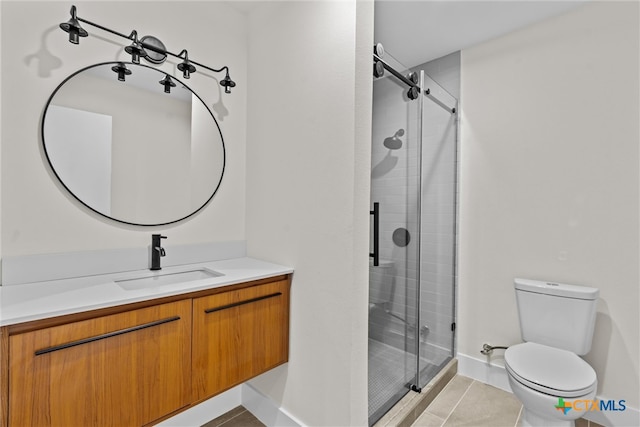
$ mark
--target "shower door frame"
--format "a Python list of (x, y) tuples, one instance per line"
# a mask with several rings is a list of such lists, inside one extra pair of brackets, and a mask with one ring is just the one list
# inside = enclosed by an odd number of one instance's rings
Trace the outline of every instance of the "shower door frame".
[[(422, 183), (423, 171), (424, 107), (425, 98), (429, 98), (433, 102), (453, 115), (457, 116), (457, 100), (453, 97), (455, 104), (452, 108), (432, 93), (430, 89), (422, 90), (425, 86), (425, 70), (420, 70), (419, 82), (415, 83), (403, 75), (374, 53), (374, 63), (382, 63), (383, 67), (409, 88), (417, 88), (419, 101), (418, 138), (417, 156), (418, 160), (417, 206), (416, 231), (418, 238), (416, 253), (416, 267), (415, 278), (416, 282), (415, 309), (414, 345), (410, 346), (406, 324), (404, 337), (405, 353), (415, 353), (415, 373), (413, 384), (406, 383), (407, 391), (420, 392), (425, 384), (420, 385), (421, 371), (421, 357), (420, 317), (422, 254)], [(453, 358), (455, 347), (455, 298), (456, 278), (455, 271), (456, 267), (457, 223), (457, 199), (454, 203), (454, 227), (453, 280), (452, 299), (453, 303), (452, 312), (451, 354), (445, 363)], [(454, 127), (455, 134), (454, 138), (455, 160), (455, 185), (457, 194), (458, 177), (457, 166), (457, 149), (458, 139), (457, 118), (456, 116)], [(376, 261), (379, 256), (379, 249), (376, 247), (371, 255)], [(379, 418), (372, 420), (372, 416), (378, 413), (369, 414), (369, 424), (375, 423)], [(378, 221), (379, 211), (376, 204), (374, 222)], [(373, 233), (378, 233), (377, 226)], [(407, 312), (404, 319), (408, 319)]]

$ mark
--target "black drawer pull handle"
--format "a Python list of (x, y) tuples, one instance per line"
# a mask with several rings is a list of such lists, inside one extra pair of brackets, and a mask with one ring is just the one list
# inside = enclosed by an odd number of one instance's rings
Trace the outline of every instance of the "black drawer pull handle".
[(228, 304), (223, 306), (207, 309), (205, 311), (206, 314), (227, 309), (238, 306), (251, 303), (270, 298), (282, 295), (282, 292), (274, 293), (246, 300), (234, 303)]
[(148, 323), (100, 335), (76, 341), (35, 351), (36, 356), (49, 353), (68, 348), (104, 339), (133, 332), (152, 327), (175, 321), (180, 320), (180, 316), (176, 316), (164, 319), (163, 319)]

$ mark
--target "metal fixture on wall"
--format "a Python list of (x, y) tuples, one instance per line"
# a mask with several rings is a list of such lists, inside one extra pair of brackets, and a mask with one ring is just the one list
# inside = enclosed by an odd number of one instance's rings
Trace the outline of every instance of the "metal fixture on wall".
[[(384, 53), (384, 49), (380, 43), (379, 43), (374, 46), (373, 61), (374, 59), (374, 77), (378, 78), (384, 76), (384, 70), (388, 71), (402, 82), (409, 87), (407, 93), (407, 97), (411, 100), (417, 100), (422, 90), (418, 84), (418, 76), (416, 72), (411, 72), (406, 76), (403, 75), (382, 59)], [(430, 89), (426, 88), (423, 93), (438, 105), (452, 114), (456, 114), (457, 111), (455, 107), (451, 107), (445, 104), (432, 94)]]
[(183, 49), (178, 56), (184, 58), (183, 62), (177, 66), (178, 70), (182, 71), (183, 72), (183, 76), (186, 80), (190, 78), (190, 74), (196, 71), (196, 68), (189, 62), (188, 53), (186, 49)]
[(144, 48), (138, 39), (137, 32), (136, 30), (133, 30), (128, 38), (133, 40), (132, 44), (124, 48), (125, 52), (126, 52), (132, 56), (132, 62), (136, 64), (140, 64), (140, 58), (146, 58), (148, 55)]
[[(80, 37), (87, 37), (88, 33), (80, 24), (80, 22), (84, 23), (121, 37), (132, 41), (132, 43), (124, 48), (127, 53), (131, 55), (133, 64), (140, 64), (140, 57), (154, 64), (161, 64), (166, 60), (167, 54), (183, 61), (176, 67), (182, 72), (185, 79), (189, 79), (191, 74), (197, 71), (195, 65), (215, 73), (225, 72), (225, 77), (218, 83), (225, 88), (225, 93), (231, 93), (230, 89), (236, 86), (235, 82), (231, 80), (228, 65), (218, 69), (210, 67), (189, 59), (187, 50), (183, 49), (178, 55), (172, 52), (167, 50), (162, 42), (153, 36), (145, 36), (138, 40), (137, 30), (132, 30), (129, 36), (77, 16), (77, 9), (74, 4), (70, 9), (71, 18), (66, 22), (60, 24), (60, 28), (69, 34), (69, 41), (74, 44), (79, 44)], [(122, 73), (114, 69), (118, 74), (118, 79), (124, 82), (124, 75), (132, 74), (130, 70)], [(165, 88), (165, 92), (168, 92), (167, 87), (171, 87), (162, 82)]]
[(60, 23), (60, 28), (69, 34), (69, 42), (75, 44), (79, 44), (79, 37), (88, 37), (88, 32), (81, 27), (79, 22), (77, 18), (76, 7), (72, 6), (70, 13), (71, 13), (71, 17), (69, 21), (65, 23)]
[(391, 150), (396, 150), (401, 148), (403, 144), (402, 139), (401, 141), (399, 137), (403, 137), (405, 132), (404, 129), (399, 129), (392, 137), (388, 137), (384, 139), (383, 145), (387, 148)]
[[(378, 61), (374, 61), (374, 66), (373, 71), (374, 77), (378, 78), (383, 76), (385, 68), (384, 69), (383, 63)], [(376, 57), (382, 58), (384, 55), (384, 49), (383, 44), (379, 43), (374, 46), (374, 57), (378, 56)]]
[(409, 244), (411, 240), (411, 236), (409, 231), (405, 228), (397, 228), (392, 235), (392, 239), (394, 243), (397, 247), (405, 247)]
[(482, 345), (484, 346), (483, 347), (481, 351), (480, 349), (480, 353), (484, 355), (491, 355), (494, 349), (506, 349), (509, 347), (507, 346), (492, 346), (486, 343)]

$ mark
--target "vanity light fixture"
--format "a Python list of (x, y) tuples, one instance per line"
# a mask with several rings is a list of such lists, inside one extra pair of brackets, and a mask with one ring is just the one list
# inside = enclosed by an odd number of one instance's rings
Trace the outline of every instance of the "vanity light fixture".
[(129, 37), (129, 38), (133, 40), (133, 43), (125, 48), (125, 52), (131, 54), (133, 63), (138, 64), (140, 63), (140, 57), (145, 58), (148, 56), (146, 52), (138, 39), (137, 32), (136, 30), (133, 30)]
[(125, 80), (125, 75), (129, 75), (132, 74), (132, 71), (126, 68), (125, 64), (123, 62), (119, 62), (118, 65), (114, 66), (111, 68), (114, 72), (118, 74), (118, 80), (124, 82)]
[(164, 92), (166, 93), (170, 93), (172, 87), (175, 87), (176, 85), (172, 80), (169, 75), (166, 75), (159, 83), (164, 86)]
[(189, 61), (188, 57), (188, 53), (186, 49), (184, 49), (178, 56), (182, 58), (184, 54), (184, 59), (182, 63), (177, 65), (178, 70), (182, 71), (183, 72), (183, 76), (186, 80), (190, 78), (190, 74), (196, 71), (196, 68)]
[(76, 7), (72, 6), (70, 13), (71, 13), (71, 17), (69, 21), (65, 23), (60, 23), (60, 28), (69, 34), (69, 42), (75, 44), (79, 44), (79, 37), (88, 37), (88, 32), (82, 28), (77, 18)]
[[(125, 51), (132, 55), (132, 63), (139, 64), (140, 58), (144, 58), (153, 64), (159, 64), (163, 63), (168, 55), (184, 61), (177, 65), (178, 70), (182, 71), (184, 79), (189, 79), (191, 74), (196, 71), (196, 65), (202, 68), (215, 73), (227, 72), (225, 77), (218, 83), (225, 88), (225, 93), (231, 93), (230, 88), (236, 87), (236, 83), (230, 79), (228, 66), (224, 66), (218, 69), (210, 67), (192, 60), (188, 56), (187, 50), (183, 49), (178, 55), (165, 49), (163, 42), (152, 36), (145, 36), (138, 40), (137, 30), (133, 30), (129, 36), (106, 27), (87, 20), (77, 16), (77, 9), (74, 4), (70, 9), (71, 18), (68, 22), (60, 24), (60, 28), (69, 34), (69, 41), (74, 44), (79, 44), (79, 37), (87, 37), (89, 33), (80, 26), (80, 22), (84, 23), (129, 40), (134, 42), (130, 45), (125, 47)], [(115, 72), (118, 72), (119, 80), (124, 81), (124, 75), (131, 74), (131, 70), (126, 69), (123, 62), (112, 68)], [(122, 76), (116, 68), (120, 69), (120, 65), (124, 68)]]
[(220, 83), (224, 88), (225, 86), (225, 93), (230, 93), (230, 88), (236, 87), (236, 83), (231, 80), (229, 76), (228, 69), (225, 77)]

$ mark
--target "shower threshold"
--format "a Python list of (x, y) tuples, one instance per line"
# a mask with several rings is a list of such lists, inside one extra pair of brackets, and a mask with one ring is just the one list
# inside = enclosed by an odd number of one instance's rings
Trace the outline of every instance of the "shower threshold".
[(373, 427), (386, 427), (404, 425), (411, 425), (443, 389), (448, 383), (457, 374), (457, 359), (451, 358), (440, 366), (438, 374), (423, 388), (421, 393), (416, 393), (412, 392), (406, 394), (374, 424), (371, 424), (371, 416), (370, 423)]
[[(415, 355), (407, 353), (394, 347), (369, 338), (368, 403), (369, 425), (372, 425), (385, 416), (388, 411), (410, 391), (415, 380), (415, 375), (409, 374), (416, 366)], [(452, 358), (448, 357), (441, 363), (436, 363), (421, 357), (421, 365), (425, 367), (420, 372), (421, 385), (425, 383), (428, 379), (436, 377)], [(405, 376), (399, 376), (397, 372), (406, 372)], [(423, 387), (423, 393), (427, 391), (427, 387)], [(420, 395), (413, 391), (410, 395)]]

